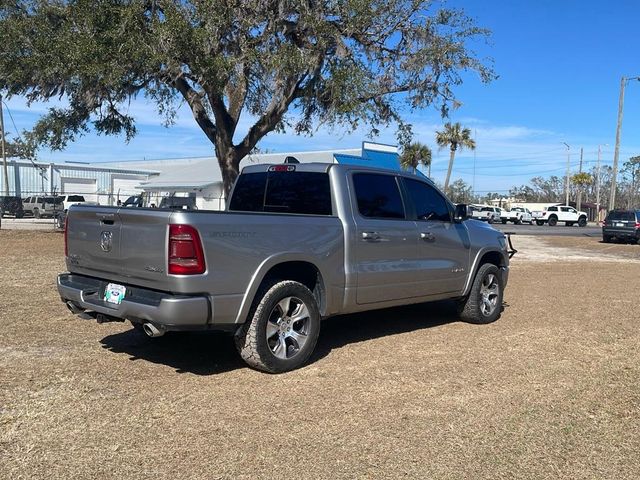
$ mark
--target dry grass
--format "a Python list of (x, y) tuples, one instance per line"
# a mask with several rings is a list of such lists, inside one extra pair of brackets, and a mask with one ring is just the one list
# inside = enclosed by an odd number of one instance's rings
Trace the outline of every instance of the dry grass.
[(60, 303), (55, 287), (55, 274), (64, 268), (60, 234), (0, 231), (0, 477), (8, 479), (30, 478), (314, 478), (592, 478), (640, 478), (640, 335), (637, 323), (639, 263), (545, 263), (514, 260), (504, 316), (493, 325), (474, 326), (456, 322), (450, 304), (424, 305), (330, 319), (324, 325), (314, 363), (296, 372), (274, 377), (247, 369), (239, 360), (228, 337), (217, 335), (175, 334), (152, 340), (140, 336), (126, 324), (99, 325), (73, 318)]

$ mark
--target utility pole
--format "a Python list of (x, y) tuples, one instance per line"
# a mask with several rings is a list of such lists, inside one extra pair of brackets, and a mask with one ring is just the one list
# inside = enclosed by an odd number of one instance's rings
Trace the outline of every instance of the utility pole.
[(581, 147), (580, 154), (579, 172), (580, 173), (582, 173), (583, 159), (583, 147)]
[(616, 139), (612, 174), (610, 198), (609, 205), (609, 210), (613, 210), (615, 206), (617, 175), (618, 170), (619, 152), (623, 115), (624, 93), (626, 83), (630, 80), (640, 80), (640, 77), (634, 77), (628, 78), (622, 77), (621, 82), (619, 100), (618, 116), (617, 120)]
[(5, 195), (9, 196), (9, 189), (8, 170), (6, 157), (6, 153), (5, 136), (3, 115), (2, 104), (2, 96), (0, 93), (0, 134), (2, 135), (1, 146), (1, 150), (3, 162), (3, 174)]
[(570, 164), (570, 147), (566, 142), (562, 142), (567, 148), (567, 167), (566, 171), (565, 188), (565, 205), (569, 206), (569, 186)]

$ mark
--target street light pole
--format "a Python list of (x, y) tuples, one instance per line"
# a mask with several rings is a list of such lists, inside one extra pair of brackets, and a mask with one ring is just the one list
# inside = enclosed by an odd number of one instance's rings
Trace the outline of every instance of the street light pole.
[(630, 80), (640, 80), (640, 77), (632, 77), (628, 78), (622, 77), (620, 89), (618, 114), (616, 134), (616, 140), (614, 154), (610, 197), (609, 206), (609, 210), (613, 210), (615, 207), (616, 188), (618, 167), (620, 141), (623, 115), (624, 93), (626, 83)]
[(570, 147), (566, 142), (562, 142), (567, 148), (567, 166), (565, 184), (565, 205), (569, 206), (569, 186), (570, 164)]

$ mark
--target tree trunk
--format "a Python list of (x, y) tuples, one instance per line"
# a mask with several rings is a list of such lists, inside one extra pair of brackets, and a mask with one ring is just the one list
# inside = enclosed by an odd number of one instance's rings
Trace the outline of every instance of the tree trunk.
[(444, 193), (448, 195), (448, 191), (451, 174), (454, 161), (455, 154), (455, 150), (451, 148), (450, 153), (450, 158), (446, 177), (444, 187)]
[(577, 202), (576, 209), (579, 211), (581, 211), (582, 195), (582, 188), (580, 188), (578, 189), (577, 198)]

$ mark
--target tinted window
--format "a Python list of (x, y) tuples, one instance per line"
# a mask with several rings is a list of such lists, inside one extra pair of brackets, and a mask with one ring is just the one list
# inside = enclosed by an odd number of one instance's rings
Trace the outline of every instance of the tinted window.
[(79, 195), (69, 195), (67, 199), (68, 202), (84, 202), (85, 200), (83, 196)]
[(548, 206), (547, 211), (558, 211), (557, 207), (549, 207)]
[(419, 220), (429, 220), (450, 221), (450, 212), (446, 200), (431, 186), (419, 181), (408, 179), (404, 179), (408, 193), (416, 209), (416, 215)]
[(236, 182), (230, 204), (229, 209), (239, 211), (263, 211), (264, 195), (267, 177), (267, 172), (244, 174), (239, 176)]
[(404, 210), (400, 193), (395, 176), (389, 175), (363, 173), (353, 174), (353, 181), (359, 210), (360, 214), (366, 217), (383, 218), (405, 218)]
[(234, 190), (229, 209), (237, 211), (257, 211), (321, 215), (332, 215), (332, 207), (329, 178), (327, 173), (320, 172), (261, 172), (241, 175), (238, 179)]
[(330, 187), (328, 174), (317, 172), (270, 172), (268, 178), (263, 211), (319, 215), (332, 215)]
[(634, 221), (636, 221), (634, 217), (633, 212), (629, 211), (610, 211), (608, 219), (611, 220)]
[(480, 210), (482, 211), (489, 211), (493, 212), (494, 211), (493, 208), (489, 207), (485, 207)]

